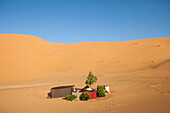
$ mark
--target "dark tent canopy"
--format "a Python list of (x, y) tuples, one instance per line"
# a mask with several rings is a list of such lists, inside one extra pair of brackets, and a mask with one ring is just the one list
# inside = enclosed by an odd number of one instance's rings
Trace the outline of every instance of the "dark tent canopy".
[(74, 90), (74, 85), (69, 85), (71, 86), (62, 86), (51, 88), (51, 98), (54, 98), (65, 97), (69, 94), (71, 94)]

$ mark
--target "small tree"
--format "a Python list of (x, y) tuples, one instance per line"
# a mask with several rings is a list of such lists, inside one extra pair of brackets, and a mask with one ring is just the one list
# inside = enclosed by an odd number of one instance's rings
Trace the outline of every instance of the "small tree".
[(91, 85), (97, 81), (97, 77), (93, 75), (91, 71), (90, 71), (88, 75), (87, 79), (85, 83), (90, 87), (91, 87)]

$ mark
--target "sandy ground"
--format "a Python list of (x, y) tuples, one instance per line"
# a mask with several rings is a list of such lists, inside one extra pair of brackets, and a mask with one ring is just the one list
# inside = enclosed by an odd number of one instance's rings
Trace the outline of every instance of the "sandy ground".
[[(81, 112), (84, 113), (92, 113), (96, 112), (101, 113), (105, 112), (106, 113), (170, 113), (170, 42), (170, 38), (160, 38), (141, 40), (122, 42), (92, 42), (68, 44), (49, 43), (37, 37), (24, 35), (0, 34), (0, 77), (1, 75), (0, 84), (0, 113), (66, 113), (70, 112), (77, 113)], [(63, 99), (47, 99), (47, 94), (53, 86), (57, 86), (74, 84), (75, 86), (80, 88), (85, 86), (84, 82), (85, 82), (87, 75), (90, 70), (98, 77), (98, 81), (92, 87), (102, 84), (108, 84), (110, 87), (111, 93), (107, 94), (104, 99), (91, 100), (87, 102), (78, 101), (74, 102), (70, 102)]]

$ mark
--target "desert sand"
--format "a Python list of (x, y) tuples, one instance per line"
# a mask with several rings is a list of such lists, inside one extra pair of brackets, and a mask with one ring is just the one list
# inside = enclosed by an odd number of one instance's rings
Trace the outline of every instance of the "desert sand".
[[(170, 113), (170, 37), (162, 38), (143, 39), (139, 40), (120, 42), (88, 42), (68, 44), (55, 43), (51, 43), (34, 36), (14, 34), (0, 34), (0, 109), (0, 113), (81, 113), (155, 113)], [(85, 86), (85, 81), (89, 71), (92, 71), (98, 78), (98, 82), (91, 86), (94, 87), (106, 84), (110, 86), (111, 93), (107, 94), (103, 99), (91, 100), (86, 102), (78, 101), (73, 102), (67, 101), (61, 98), (55, 99), (47, 99), (47, 94), (53, 86), (70, 85), (74, 84), (77, 87), (81, 88)]]

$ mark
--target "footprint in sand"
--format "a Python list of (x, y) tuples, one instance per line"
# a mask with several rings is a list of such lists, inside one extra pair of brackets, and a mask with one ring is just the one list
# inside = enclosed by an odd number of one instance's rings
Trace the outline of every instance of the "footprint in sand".
[(135, 45), (139, 44), (136, 42), (137, 43), (132, 43)]
[(161, 47), (161, 45), (157, 45), (157, 47)]

